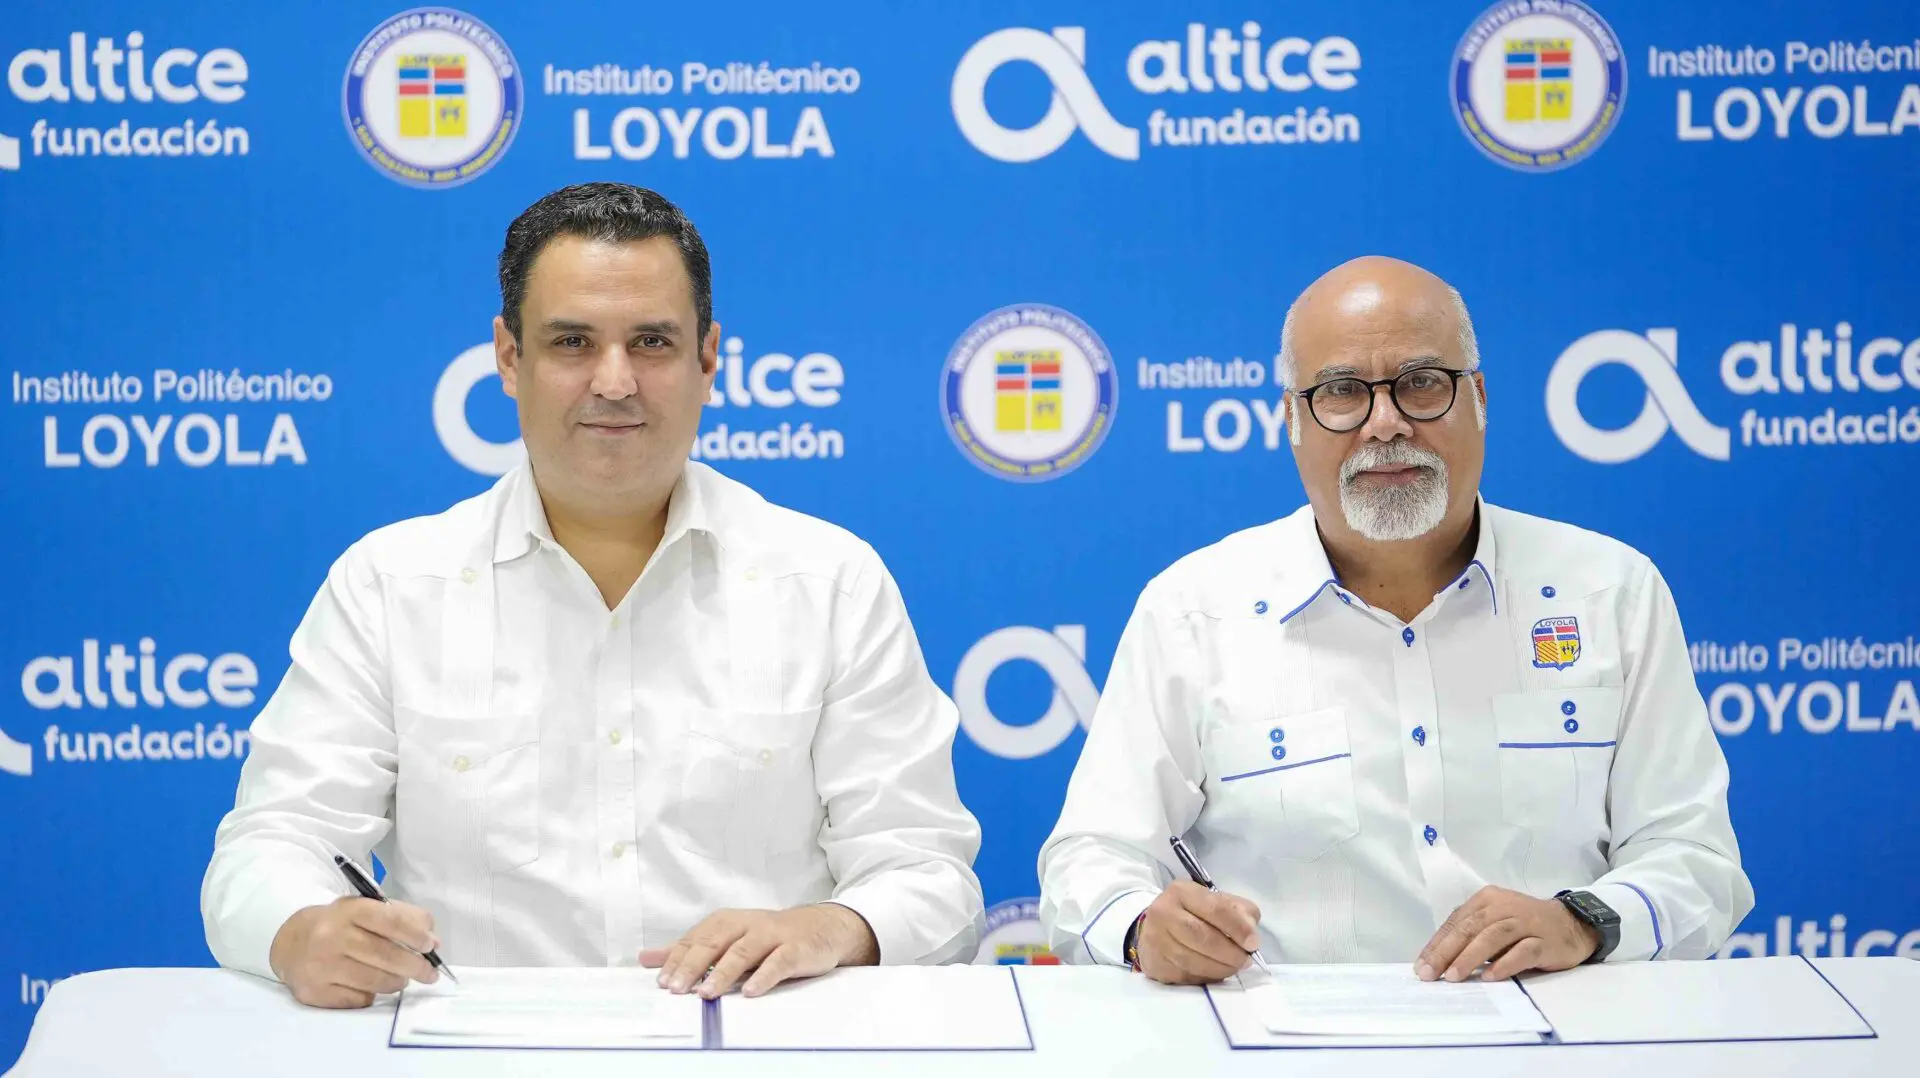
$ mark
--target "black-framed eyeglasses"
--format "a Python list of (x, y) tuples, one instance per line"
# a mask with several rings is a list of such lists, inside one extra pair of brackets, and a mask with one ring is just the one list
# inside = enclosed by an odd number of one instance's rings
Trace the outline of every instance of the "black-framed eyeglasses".
[(1378, 387), (1388, 386), (1395, 407), (1410, 420), (1426, 422), (1439, 419), (1449, 411), (1456, 400), (1458, 380), (1472, 372), (1438, 367), (1421, 367), (1406, 371), (1392, 379), (1368, 380), (1348, 377), (1329, 380), (1300, 391), (1315, 421), (1332, 433), (1345, 433), (1361, 428), (1370, 418)]

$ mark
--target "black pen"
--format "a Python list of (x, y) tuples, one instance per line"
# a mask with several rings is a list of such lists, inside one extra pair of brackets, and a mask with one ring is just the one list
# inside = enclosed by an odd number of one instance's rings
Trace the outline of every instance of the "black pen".
[[(383, 903), (389, 902), (370, 877), (359, 868), (357, 864), (337, 853), (333, 860), (361, 896)], [(430, 965), (444, 973), (449, 978), (459, 985), (459, 980), (433, 949), (421, 953)]]
[[(1193, 856), (1179, 836), (1171, 836), (1170, 843), (1176, 856), (1194, 883), (1198, 884), (1217, 894), (1219, 889), (1211, 878)], [(1260, 968), (1271, 977), (1272, 971), (1257, 948), (1247, 953)]]

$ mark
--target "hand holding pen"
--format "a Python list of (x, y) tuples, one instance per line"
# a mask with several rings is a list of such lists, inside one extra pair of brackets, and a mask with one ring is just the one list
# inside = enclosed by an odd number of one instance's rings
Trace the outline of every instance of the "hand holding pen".
[(433, 983), (443, 971), (453, 983), (459, 983), (435, 951), (438, 945), (431, 913), (421, 907), (387, 900), (366, 873), (347, 859), (336, 855), (335, 864), (357, 894), (297, 910), (281, 925), (270, 945), (268, 960), (272, 972), (302, 1004), (327, 1008), (356, 1008), (369, 1006), (379, 994), (398, 992), (410, 982)]
[[(1198, 862), (1179, 836), (1171, 836), (1170, 843), (1176, 855), (1194, 883), (1199, 884), (1215, 895), (1223, 895), (1210, 876)], [(1262, 970), (1270, 975), (1272, 971), (1258, 950), (1257, 943), (1258, 908), (1249, 901), (1241, 899), (1250, 915), (1256, 929), (1255, 938), (1242, 946), (1247, 954)]]
[(1249, 900), (1220, 891), (1177, 837), (1171, 844), (1192, 881), (1177, 880), (1159, 894), (1148, 908), (1138, 928), (1137, 953), (1140, 969), (1154, 980), (1174, 984), (1202, 984), (1216, 982), (1238, 974), (1251, 962), (1268, 969), (1257, 950), (1260, 910)]
[[(361, 897), (372, 899), (384, 904), (390, 904), (388, 900), (371, 878), (354, 862), (343, 856), (335, 854), (334, 861)], [(432, 946), (418, 952), (431, 966), (447, 975), (456, 985), (460, 980), (438, 955)]]

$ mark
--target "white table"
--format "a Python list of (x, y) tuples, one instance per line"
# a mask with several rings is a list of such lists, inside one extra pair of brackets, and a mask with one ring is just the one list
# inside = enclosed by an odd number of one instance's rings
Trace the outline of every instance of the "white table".
[(881, 1075), (907, 1068), (917, 1078), (951, 1075), (1035, 1076), (1255, 1074), (1288, 1078), (1447, 1075), (1481, 1078), (1655, 1078), (1718, 1075), (1838, 1078), (1920, 1075), (1920, 962), (1897, 958), (1819, 959), (1816, 964), (1881, 1034), (1878, 1040), (1641, 1046), (1564, 1046), (1393, 1050), (1235, 1051), (1229, 1048), (1200, 989), (1162, 987), (1123, 970), (1071, 967), (1019, 967), (1017, 972), (1036, 1051), (983, 1053), (541, 1052), (388, 1048), (392, 1004), (353, 1013), (300, 1007), (280, 985), (230, 971), (198, 969), (126, 969), (85, 974), (57, 983), (42, 1005), (22, 1058), (10, 1074), (30, 1078), (155, 1075), (380, 1078), (384, 1076), (631, 1075)]

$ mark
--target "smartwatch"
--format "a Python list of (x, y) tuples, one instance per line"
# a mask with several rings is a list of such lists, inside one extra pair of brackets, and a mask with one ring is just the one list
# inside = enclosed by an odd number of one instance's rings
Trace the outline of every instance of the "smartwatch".
[(1573, 916), (1599, 933), (1601, 941), (1597, 949), (1586, 961), (1590, 963), (1601, 963), (1619, 946), (1621, 917), (1613, 909), (1589, 891), (1562, 890), (1554, 896)]

